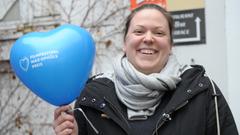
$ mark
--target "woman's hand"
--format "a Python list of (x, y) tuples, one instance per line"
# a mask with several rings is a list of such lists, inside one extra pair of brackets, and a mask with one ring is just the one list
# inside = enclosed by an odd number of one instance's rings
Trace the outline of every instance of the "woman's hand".
[(77, 124), (73, 115), (71, 114), (66, 113), (66, 111), (70, 110), (72, 109), (70, 105), (65, 105), (67, 106), (62, 106), (58, 108), (54, 111), (54, 117), (53, 128), (55, 132), (56, 135), (77, 135), (78, 133), (78, 129)]

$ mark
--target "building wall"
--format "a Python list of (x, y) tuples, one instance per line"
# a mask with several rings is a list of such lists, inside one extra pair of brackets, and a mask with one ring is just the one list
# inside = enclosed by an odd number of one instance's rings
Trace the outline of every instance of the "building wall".
[(226, 34), (227, 44), (226, 42), (227, 48), (227, 52), (228, 78), (228, 82), (227, 80), (228, 86), (228, 91), (229, 95), (228, 97), (230, 105), (230, 106), (235, 117), (236, 122), (238, 126), (239, 131), (240, 129), (240, 110), (239, 105), (240, 87), (239, 82), (240, 70), (240, 64), (239, 60), (240, 56), (239, 50), (240, 50), (240, 23), (240, 16), (239, 18), (240, 8), (239, 10), (240, 1), (238, 0), (227, 0), (225, 1), (226, 7), (225, 11), (226, 13)]
[(240, 1), (236, 0), (205, 0), (206, 34), (206, 44), (202, 45), (183, 46), (177, 47), (174, 50), (180, 61), (184, 63), (192, 63), (192, 59), (196, 64), (200, 64), (204, 66), (208, 74), (216, 83), (219, 87), (223, 93), (228, 102), (233, 113), (239, 130), (240, 128), (240, 110), (238, 106), (240, 93), (240, 87), (238, 83), (240, 72), (240, 62), (237, 61), (240, 57), (240, 53), (238, 52), (240, 49), (240, 25), (240, 16), (239, 18), (240, 9), (236, 6), (240, 4)]
[[(208, 75), (215, 81), (222, 90), (225, 96), (227, 97), (228, 93), (227, 88), (227, 56), (226, 47), (225, 26), (225, 15), (224, 6), (225, 8), (224, 0), (209, 0), (205, 1), (205, 12), (206, 34), (206, 44), (198, 45), (180, 46), (175, 48), (174, 50), (178, 57), (181, 62), (186, 63), (192, 63), (192, 60), (194, 60), (194, 63), (199, 64), (204, 66)], [(220, 14), (217, 17), (216, 14)]]
[[(32, 17), (31, 22), (27, 22), (21, 14), (20, 9), (23, 10), (21, 6), (23, 1), (12, 1), (10, 9), (8, 7), (6, 14), (4, 14), (0, 20), (0, 134), (9, 135), (13, 134), (44, 135), (53, 134), (52, 126), (53, 114), (53, 110), (55, 107), (48, 104), (43, 101), (35, 95), (22, 84), (15, 75), (10, 66), (9, 60), (9, 56), (11, 47), (17, 38), (29, 32), (34, 31), (45, 31), (54, 28), (60, 24), (59, 16), (41, 16), (37, 18)], [(1, 1), (0, 8), (5, 5)], [(26, 12), (25, 15), (30, 16), (26, 14)]]
[[(122, 22), (125, 15), (124, 13), (128, 8), (122, 1), (118, 1), (119, 3), (115, 1), (92, 1), (74, 0), (74, 3), (68, 0), (62, 0), (58, 6), (60, 12), (52, 11), (55, 6), (48, 3), (54, 1), (50, 0), (45, 0), (41, 1), (37, 0), (22, 0), (18, 1), (14, 1), (12, 8), (7, 11), (0, 20), (0, 134), (9, 135), (13, 134), (46, 135), (53, 134), (52, 124), (53, 118), (53, 112), (56, 107), (44, 101), (38, 97), (22, 84), (11, 70), (9, 60), (10, 49), (16, 39), (29, 32), (36, 31), (47, 31), (53, 29), (57, 26), (64, 23), (73, 23), (79, 25), (83, 25), (89, 29), (98, 41), (97, 45), (98, 51), (97, 55), (104, 56), (107, 51), (106, 48), (112, 48), (114, 51), (113, 38), (114, 33), (120, 33), (116, 30), (121, 30), (118, 23)], [(94, 2), (96, 2), (96, 7), (87, 12), (88, 8), (86, 8), (94, 5)], [(111, 38), (107, 37), (103, 38), (107, 32)], [(85, 14), (90, 15), (83, 20)], [(98, 66), (97, 70), (100, 72), (102, 71)], [(118, 22), (115, 22), (115, 17), (117, 17)], [(4, 5), (0, 3), (0, 8)], [(97, 64), (102, 64), (100, 60)], [(118, 10), (123, 11), (119, 14)], [(19, 14), (15, 14), (17, 10)], [(101, 25), (100, 27), (95, 25)]]

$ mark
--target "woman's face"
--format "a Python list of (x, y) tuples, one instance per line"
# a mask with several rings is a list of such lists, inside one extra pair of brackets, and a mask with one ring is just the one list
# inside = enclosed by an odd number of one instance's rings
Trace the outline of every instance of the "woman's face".
[(171, 41), (170, 32), (167, 20), (161, 12), (155, 9), (143, 9), (135, 14), (130, 23), (128, 31), (126, 35), (123, 50), (125, 53), (128, 59), (133, 65), (137, 70), (145, 74), (158, 73), (161, 71), (161, 70), (165, 65), (171, 52), (171, 46), (172, 48)]

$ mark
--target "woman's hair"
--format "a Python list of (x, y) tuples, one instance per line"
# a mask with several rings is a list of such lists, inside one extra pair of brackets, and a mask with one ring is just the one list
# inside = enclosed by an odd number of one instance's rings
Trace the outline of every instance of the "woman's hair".
[(168, 22), (170, 33), (171, 43), (173, 43), (172, 33), (173, 29), (173, 20), (171, 14), (163, 8), (158, 5), (154, 4), (144, 4), (140, 6), (133, 10), (127, 18), (125, 25), (124, 34), (124, 41), (125, 41), (127, 33), (128, 33), (129, 26), (133, 17), (134, 17), (136, 13), (142, 10), (147, 9), (155, 9), (162, 13), (164, 15)]

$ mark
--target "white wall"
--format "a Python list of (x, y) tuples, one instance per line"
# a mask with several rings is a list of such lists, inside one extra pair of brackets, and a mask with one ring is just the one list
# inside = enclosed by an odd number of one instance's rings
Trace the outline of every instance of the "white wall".
[(240, 100), (240, 87), (239, 83), (240, 77), (240, 40), (240, 8), (239, 10), (240, 0), (206, 0), (205, 2), (206, 36), (207, 40), (205, 45), (199, 45), (183, 46), (175, 47), (174, 51), (177, 56), (181, 62), (186, 63), (191, 63), (191, 59), (195, 60), (196, 64), (200, 64), (204, 66), (207, 72), (220, 88), (228, 102), (232, 111), (239, 130), (240, 128), (240, 108), (238, 104)]
[(240, 79), (239, 80), (240, 74), (240, 62), (239, 57), (240, 59), (240, 52), (239, 54), (240, 48), (240, 14), (239, 16), (240, 10), (239, 8), (240, 2), (239, 0), (226, 0), (226, 27), (227, 50), (227, 57), (228, 63), (227, 61), (228, 69), (228, 83), (229, 99), (229, 103), (233, 113), (235, 117), (235, 120), (237, 124), (238, 128), (239, 131), (240, 129), (240, 108), (238, 104), (240, 100), (239, 101), (240, 91), (240, 85), (238, 84)]
[(191, 63), (191, 59), (194, 59), (196, 64), (199, 64), (204, 66), (208, 74), (217, 84), (220, 88), (227, 99), (228, 99), (227, 82), (227, 56), (226, 47), (225, 26), (225, 13), (224, 9), (225, 5), (224, 0), (207, 0), (209, 1), (205, 1), (205, 13), (206, 35), (206, 44), (202, 45), (195, 45), (185, 46), (175, 47), (174, 51), (181, 62), (186, 63)]

